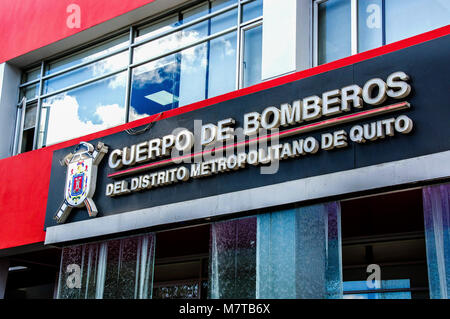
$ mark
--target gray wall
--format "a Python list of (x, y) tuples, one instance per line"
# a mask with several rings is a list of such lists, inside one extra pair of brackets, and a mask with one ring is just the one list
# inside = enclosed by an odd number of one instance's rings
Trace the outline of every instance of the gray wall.
[(11, 156), (13, 149), (15, 127), (18, 97), (18, 86), (20, 82), (20, 70), (5, 62), (5, 63), (0, 64), (0, 159)]

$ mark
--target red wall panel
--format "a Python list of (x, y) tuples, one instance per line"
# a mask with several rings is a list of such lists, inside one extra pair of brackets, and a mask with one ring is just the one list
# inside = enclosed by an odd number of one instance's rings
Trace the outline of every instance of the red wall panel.
[[(146, 124), (155, 120), (160, 120), (227, 100), (287, 83), (343, 67), (427, 41), (450, 34), (450, 25), (429, 32), (365, 52), (303, 71), (291, 74), (219, 96), (165, 112), (160, 117), (158, 114), (106, 130), (41, 149), (0, 160), (0, 249), (41, 242), (45, 240), (44, 224), (51, 170), (52, 155), (54, 150), (77, 144), (81, 141), (87, 141)], [(60, 194), (63, 196), (63, 189)]]
[[(144, 5), (152, 2), (156, 0), (36, 0), (0, 0), (0, 42), (2, 46), (0, 50), (0, 63), (34, 50), (72, 35)], [(79, 6), (80, 10), (80, 28), (69, 28), (66, 23), (69, 16), (73, 15), (73, 11), (67, 12), (67, 7), (71, 4), (75, 4)]]

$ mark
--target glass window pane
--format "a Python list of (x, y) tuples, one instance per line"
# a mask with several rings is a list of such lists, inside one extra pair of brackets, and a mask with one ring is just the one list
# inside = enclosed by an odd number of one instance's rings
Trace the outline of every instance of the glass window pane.
[(133, 69), (132, 76), (131, 103), (129, 119), (131, 121), (178, 107), (179, 91), (179, 78), (180, 74), (179, 67), (180, 54), (174, 54), (148, 63)]
[(53, 62), (47, 64), (46, 69), (46, 74), (51, 74), (62, 70), (82, 63), (87, 62), (124, 47), (128, 46), (129, 36), (130, 35), (126, 34), (124, 35), (104, 43), (95, 46), (80, 52)]
[(403, 0), (385, 0), (386, 24), (386, 43), (390, 43), (431, 30), (440, 27), (444, 26), (450, 23), (450, 1), (446, 0), (436, 0), (432, 1), (428, 0), (410, 0), (406, 2)]
[(181, 54), (180, 79), (179, 106), (182, 106), (205, 99), (206, 95), (207, 63), (207, 55), (208, 43), (206, 42), (199, 45), (182, 51)]
[[(237, 8), (212, 18), (198, 23), (158, 39), (149, 42), (135, 48), (134, 51), (133, 61), (138, 62), (153, 58), (168, 52), (183, 48), (208, 36), (232, 27), (237, 25)], [(183, 13), (184, 20), (180, 23), (185, 23), (201, 17), (208, 14), (207, 6), (201, 6)], [(169, 30), (175, 26), (174, 17), (160, 26), (162, 28), (166, 28), (162, 25), (167, 25), (166, 29)]]
[(138, 29), (138, 33), (136, 38), (135, 41), (138, 42), (144, 40), (162, 33), (167, 32), (180, 25), (180, 23), (178, 20), (178, 15), (174, 15), (163, 20), (152, 24), (148, 26)]
[(237, 8), (232, 10), (231, 10), (220, 15), (212, 18), (211, 21), (211, 29), (210, 34), (214, 34), (237, 25), (237, 20), (238, 12)]
[[(204, 21), (163, 37), (144, 44), (134, 49), (133, 61), (138, 62), (156, 57), (165, 53), (179, 49), (192, 43), (200, 40), (208, 35), (208, 21)], [(154, 31), (155, 35), (160, 32), (161, 28), (165, 28), (167, 31), (180, 24), (192, 21), (208, 13), (208, 5), (203, 5), (182, 13), (183, 15), (183, 19), (180, 23), (175, 22), (175, 17), (166, 20), (160, 24), (155, 25), (155, 28), (159, 27), (160, 29)]]
[(243, 66), (243, 86), (245, 87), (253, 85), (261, 81), (262, 49), (262, 27), (261, 25), (254, 28), (244, 31), (244, 51), (242, 64)]
[(66, 247), (62, 249), (57, 291), (57, 299), (147, 299), (152, 297), (153, 274), (155, 241), (154, 233), (101, 242)]
[(245, 22), (259, 17), (262, 16), (263, 12), (263, 1), (261, 0), (257, 0), (250, 3), (244, 4), (242, 10), (242, 22)]
[(182, 51), (164, 58), (150, 62), (133, 70), (132, 83), (130, 117), (131, 121), (178, 107), (231, 91), (235, 89), (236, 41), (236, 32), (234, 32)]
[(26, 109), (24, 124), (24, 129), (28, 129), (34, 127), (35, 125), (37, 108), (36, 104), (32, 104), (34, 105), (28, 105)]
[(20, 83), (24, 83), (32, 81), (38, 79), (40, 76), (41, 68), (39, 67), (23, 73), (22, 76), (22, 82)]
[[(344, 299), (412, 299), (411, 292), (407, 290), (410, 288), (410, 279), (397, 279), (395, 280), (382, 280), (375, 284), (380, 286), (377, 288), (368, 287), (367, 281), (347, 281), (343, 283), (344, 292), (348, 292), (344, 295)], [(394, 289), (405, 289), (406, 291), (389, 292), (383, 291), (378, 293), (377, 290)], [(351, 294), (349, 292), (353, 291), (359, 291), (359, 293)]]
[(358, 5), (358, 52), (363, 52), (383, 45), (382, 12), (382, 0), (359, 0)]
[(211, 2), (211, 12), (215, 12), (216, 11), (224, 8), (237, 3), (239, 1), (237, 0), (214, 0), (212, 1)]
[[(57, 299), (93, 299), (96, 297), (96, 293), (98, 265), (100, 261), (99, 250), (99, 243), (94, 243), (92, 244), (80, 245), (62, 248), (61, 260), (58, 284)], [(81, 278), (76, 275), (81, 274)]]
[(154, 260), (154, 247), (155, 245), (154, 234), (131, 237), (107, 241), (106, 266), (102, 299), (147, 299), (152, 297), (153, 272)]
[(185, 23), (190, 22), (208, 14), (209, 12), (209, 7), (208, 3), (204, 3), (204, 4), (194, 7), (182, 12), (182, 16), (183, 18), (181, 22), (181, 23)]
[(178, 31), (163, 37), (149, 42), (134, 48), (133, 61), (136, 62), (140, 62), (149, 59), (154, 58), (170, 51), (176, 50), (182, 46), (181, 36), (182, 32)]
[(44, 82), (44, 94), (50, 93), (92, 78), (98, 77), (118, 70), (127, 66), (128, 62), (128, 52), (126, 51), (94, 63), (49, 79)]
[(126, 71), (119, 74), (45, 99), (42, 104), (41, 125), (41, 135), (40, 142), (45, 146), (98, 131), (124, 123), (125, 117), (125, 110), (124, 106), (126, 78)]
[(211, 299), (249, 298), (253, 299), (256, 297), (257, 271), (256, 267), (257, 259), (257, 217), (250, 217), (241, 219), (229, 220), (211, 224), (210, 259), (209, 293)]
[(229, 92), (236, 89), (236, 53), (237, 33), (233, 32), (212, 40), (210, 42), (209, 65), (208, 88), (207, 98), (209, 98)]
[[(190, 27), (183, 29), (181, 35), (182, 39), (181, 43), (182, 47), (183, 45), (197, 41), (209, 35), (208, 28), (208, 20), (205, 20), (194, 25)], [(186, 23), (197, 19), (208, 14), (209, 12), (208, 4), (206, 4), (199, 6), (189, 10), (182, 13), (183, 18), (182, 23)]]
[(39, 83), (32, 85), (30, 85), (20, 89), (20, 99), (23, 99), (21, 98), (26, 97), (27, 100), (30, 100), (38, 96), (39, 92)]
[(320, 3), (318, 7), (318, 64), (322, 64), (348, 56), (351, 54), (351, 11), (350, 9), (351, 1), (345, 0), (337, 0)]
[(330, 202), (261, 214), (257, 215), (257, 256), (256, 260), (257, 266), (256, 296), (263, 299), (278, 298), (309, 299), (314, 298), (338, 299), (342, 298), (342, 271), (340, 217), (340, 202)]

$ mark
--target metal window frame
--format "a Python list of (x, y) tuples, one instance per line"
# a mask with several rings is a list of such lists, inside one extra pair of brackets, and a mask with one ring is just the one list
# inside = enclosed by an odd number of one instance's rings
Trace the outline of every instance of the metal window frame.
[[(312, 35), (313, 43), (313, 50), (312, 54), (313, 58), (313, 67), (318, 66), (318, 46), (319, 42), (318, 35), (318, 27), (319, 23), (318, 18), (318, 10), (319, 5), (329, 0), (313, 0), (312, 24), (313, 36)], [(357, 54), (359, 52), (358, 49), (358, 0), (351, 0), (350, 9), (351, 22), (350, 20), (351, 28), (351, 55)]]
[(26, 109), (27, 105), (27, 101), (26, 97), (23, 97), (21, 101), (18, 105), (17, 108), (16, 120), (15, 131), (14, 140), (13, 151), (12, 155), (16, 155), (20, 153), (22, 143), (24, 126)]
[(240, 89), (244, 87), (244, 68), (243, 64), (244, 62), (245, 40), (245, 32), (263, 25), (263, 21), (259, 19), (253, 19), (249, 21), (246, 21), (248, 22), (240, 28), (240, 47), (238, 52), (239, 60), (237, 64), (238, 66), (239, 64), (239, 74), (238, 89)]
[[(244, 5), (255, 0), (237, 0), (237, 2), (166, 31), (144, 39), (137, 41), (137, 30), (153, 23), (160, 21), (169, 16), (203, 4), (204, 2), (188, 2), (166, 13), (142, 20), (127, 27), (113, 32), (102, 38), (71, 49), (69, 53), (53, 56), (40, 62), (40, 74), (39, 78), (20, 84), (19, 90), (31, 85), (39, 85), (37, 96), (26, 101), (26, 105), (37, 103), (35, 130), (33, 141), (33, 150), (46, 146), (40, 144), (40, 135), (47, 130), (46, 124), (42, 128), (42, 103), (44, 99), (120, 74), (126, 71), (125, 114), (124, 124), (129, 122), (131, 96), (132, 74), (134, 68), (167, 56), (187, 49), (233, 32), (237, 32), (236, 77), (235, 89), (241, 89), (243, 77), (241, 63), (243, 44), (243, 31), (263, 24), (263, 17), (261, 16), (248, 21), (242, 22), (242, 11)], [(133, 63), (134, 49), (149, 42), (154, 41), (235, 9), (238, 11), (236, 25), (188, 44), (147, 59)], [(76, 83), (58, 90), (44, 94), (44, 81), (62, 75), (95, 63), (128, 50), (128, 61), (127, 65), (114, 71)], [(63, 58), (90, 47), (127, 34), (130, 36), (124, 46), (106, 53), (95, 58), (66, 68), (50, 74), (45, 74), (45, 67), (52, 61)], [(16, 133), (14, 145), (15, 154), (19, 153), (22, 141), (20, 137), (23, 132), (23, 129)], [(24, 111), (21, 119), (17, 120), (19, 128), (24, 128)], [(22, 101), (17, 104), (19, 110), (22, 106)], [(29, 71), (28, 67), (24, 72)]]

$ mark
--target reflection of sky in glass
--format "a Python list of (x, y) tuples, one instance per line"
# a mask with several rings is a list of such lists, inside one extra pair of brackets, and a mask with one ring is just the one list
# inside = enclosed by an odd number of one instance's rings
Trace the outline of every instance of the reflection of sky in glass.
[[(376, 293), (346, 294), (344, 295), (344, 299), (411, 299), (411, 294), (410, 290), (405, 292), (392, 292)], [(400, 279), (398, 280), (382, 280), (381, 282), (377, 282), (378, 289), (402, 289), (400, 288), (409, 289), (410, 287), (410, 279)], [(343, 292), (359, 291), (376, 290), (376, 288), (369, 288), (366, 281), (348, 281), (343, 283)]]
[[(232, 32), (225, 35), (183, 50), (133, 69), (131, 97), (130, 120), (134, 120), (201, 100), (231, 91), (235, 89), (236, 49), (236, 32)], [(200, 40), (210, 35), (237, 25), (237, 8), (205, 21), (201, 22), (172, 34), (137, 47), (134, 52), (135, 62), (162, 54)], [(183, 23), (189, 22), (207, 13), (208, 7), (203, 5), (183, 13)], [(175, 20), (171, 17), (157, 26), (161, 28), (172, 28), (176, 26)], [(213, 8), (220, 8), (236, 1), (219, 1), (213, 2)], [(144, 30), (148, 33), (140, 36), (146, 36), (157, 31), (151, 26)]]
[(262, 16), (263, 12), (263, 5), (262, 0), (257, 0), (243, 5), (242, 16), (242, 22), (245, 22), (256, 18)]
[[(171, 51), (179, 49), (183, 47), (201, 40), (207, 36), (237, 25), (237, 8), (208, 20), (196, 24), (158, 39), (149, 42), (135, 48), (134, 50), (133, 61), (138, 62), (158, 56)], [(181, 22), (177, 22), (172, 18), (157, 25), (165, 30), (170, 30), (178, 25), (198, 18), (204, 15), (206, 9), (202, 6), (184, 14), (184, 20)], [(138, 39), (139, 40), (155, 35), (161, 31), (149, 26), (146, 34), (141, 35)], [(143, 29), (140, 34), (145, 30)]]
[(211, 12), (214, 12), (229, 6), (238, 2), (238, 0), (216, 0), (211, 2)]
[(41, 118), (41, 124), (44, 128), (47, 121), (46, 139), (45, 146), (98, 131), (124, 123), (125, 113), (124, 103), (125, 97), (126, 72), (119, 74), (55, 96), (43, 100), (43, 112)]
[[(390, 43), (446, 25), (450, 23), (450, 1), (446, 0), (438, 0), (434, 1), (424, 0), (410, 0), (406, 6), (404, 0), (386, 0), (384, 3), (385, 7), (383, 11), (383, 1), (379, 0), (359, 0), (358, 5), (358, 47), (360, 52), (375, 48), (387, 43)], [(385, 12), (385, 28), (383, 31), (383, 12)], [(385, 43), (383, 43), (383, 34), (385, 37)], [(415, 22), (420, 20), (420, 24)]]
[(347, 0), (336, 0), (320, 3), (318, 9), (318, 16), (319, 21), (318, 26), (318, 42), (319, 47), (318, 58), (318, 63), (322, 64), (348, 56), (351, 54), (351, 27), (350, 8), (351, 2)]
[(119, 70), (119, 69), (127, 66), (128, 62), (128, 51), (126, 51), (110, 57), (91, 64), (63, 74), (49, 79), (44, 81), (44, 94), (53, 92), (62, 89), (71, 85), (85, 81), (92, 78), (100, 76)]
[(178, 54), (175, 54), (149, 63), (137, 68), (133, 69), (131, 98), (130, 121), (153, 114), (172, 109), (178, 106), (178, 100), (173, 98), (172, 103), (162, 105), (146, 97), (161, 91), (165, 91), (178, 97), (179, 72), (177, 60), (179, 60)]
[(138, 42), (149, 38), (157, 35), (163, 33), (167, 32), (176, 27), (179, 25), (178, 19), (178, 15), (177, 15), (170, 17), (158, 22), (142, 28), (138, 30), (138, 34), (136, 38), (135, 37), (135, 42)]
[(383, 44), (382, 19), (382, 0), (359, 0), (358, 5), (358, 51), (361, 52), (377, 47), (381, 46)]
[(21, 83), (25, 83), (30, 81), (38, 79), (40, 76), (41, 68), (36, 68), (34, 69), (29, 71), (25, 73), (24, 74), (23, 72), (22, 79)]
[[(130, 120), (134, 120), (182, 106), (210, 97), (229, 92), (235, 88), (236, 39), (236, 31), (208, 42), (202, 43), (194, 47), (183, 50), (178, 53), (153, 61), (133, 69), (131, 97)], [(158, 92), (164, 92), (164, 102), (157, 97), (163, 95)], [(167, 103), (170, 96), (172, 97), (171, 102)]]
[(244, 48), (243, 75), (244, 77), (243, 82), (243, 86), (246, 87), (260, 82), (261, 80), (262, 51), (262, 26), (259, 26), (245, 31), (244, 40)]
[[(358, 0), (358, 53), (394, 42), (450, 24), (450, 0), (407, 0)], [(351, 45), (350, 39), (351, 35), (350, 24), (350, 1), (344, 0), (332, 0), (319, 4), (319, 64), (339, 59), (350, 55)]]
[(81, 52), (62, 59), (48, 64), (47, 67), (46, 74), (51, 74), (62, 70), (82, 63), (87, 62), (102, 56), (119, 49), (127, 46), (129, 38), (128, 34), (117, 38), (107, 42)]
[(404, 0), (385, 0), (386, 10), (386, 42), (390, 43), (421, 33), (446, 25), (450, 23), (450, 0), (409, 0), (406, 5)]
[(20, 89), (20, 98), (25, 97), (29, 100), (35, 98), (39, 93), (39, 84), (33, 84), (35, 85), (30, 85)]

